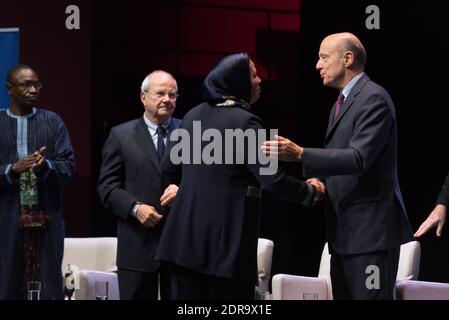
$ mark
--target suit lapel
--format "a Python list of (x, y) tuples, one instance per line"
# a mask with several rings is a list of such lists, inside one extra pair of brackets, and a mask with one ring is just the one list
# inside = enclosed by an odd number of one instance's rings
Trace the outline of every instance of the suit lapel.
[(161, 173), (161, 169), (157, 153), (151, 136), (143, 119), (141, 118), (138, 122), (135, 128), (135, 133), (134, 135), (136, 140), (143, 150), (153, 163), (157, 169), (159, 173)]
[(350, 92), (348, 96), (344, 101), (344, 102), (336, 119), (334, 121), (335, 107), (335, 103), (332, 109), (325, 140), (327, 142), (331, 134), (335, 129), (337, 125), (341, 120), (345, 114), (347, 112), (354, 102), (355, 98), (360, 92), (364, 85), (370, 78), (365, 74), (359, 79)]
[(334, 107), (332, 107), (328, 121), (328, 125), (325, 138), (326, 140), (330, 133), (332, 128), (333, 128), (335, 111), (335, 102), (333, 106)]

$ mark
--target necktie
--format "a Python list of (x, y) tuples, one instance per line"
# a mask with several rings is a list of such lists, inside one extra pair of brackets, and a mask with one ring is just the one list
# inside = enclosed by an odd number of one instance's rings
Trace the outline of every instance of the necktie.
[(336, 119), (340, 111), (340, 109), (344, 101), (344, 95), (341, 93), (340, 93), (337, 99), (335, 107), (335, 111), (334, 120)]
[(164, 140), (163, 140), (166, 134), (166, 130), (164, 127), (160, 126), (159, 126), (156, 131), (157, 135), (158, 133), (157, 144), (157, 151), (159, 158), (159, 160), (162, 160), (163, 157), (165, 152), (165, 147)]

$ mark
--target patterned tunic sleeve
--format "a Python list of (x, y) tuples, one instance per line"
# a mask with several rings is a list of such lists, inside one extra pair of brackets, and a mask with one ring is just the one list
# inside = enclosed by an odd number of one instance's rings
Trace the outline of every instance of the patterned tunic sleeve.
[(51, 136), (50, 143), (54, 144), (52, 145), (53, 153), (46, 158), (47, 166), (39, 174), (43, 176), (47, 183), (56, 183), (56, 184), (68, 182), (73, 176), (75, 172), (75, 161), (73, 148), (70, 141), (69, 133), (60, 117), (53, 113), (55, 117), (52, 122), (52, 126), (48, 124)]

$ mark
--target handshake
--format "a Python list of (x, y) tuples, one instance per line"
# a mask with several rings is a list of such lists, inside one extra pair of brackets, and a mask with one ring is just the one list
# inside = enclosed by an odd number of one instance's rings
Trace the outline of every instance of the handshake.
[[(298, 145), (288, 139), (281, 136), (276, 135), (274, 140), (266, 141), (262, 144), (261, 149), (265, 156), (270, 157), (277, 157), (278, 159), (283, 161), (298, 162), (302, 160), (302, 156), (304, 149)], [(306, 183), (315, 187), (315, 191), (313, 195), (312, 206), (323, 199), (326, 191), (325, 184), (316, 178), (311, 178), (306, 181)]]
[(323, 200), (326, 190), (324, 183), (322, 183), (319, 179), (315, 178), (311, 178), (306, 181), (307, 184), (312, 185), (316, 188), (314, 190), (313, 199), (311, 204), (312, 206), (314, 205), (322, 200)]

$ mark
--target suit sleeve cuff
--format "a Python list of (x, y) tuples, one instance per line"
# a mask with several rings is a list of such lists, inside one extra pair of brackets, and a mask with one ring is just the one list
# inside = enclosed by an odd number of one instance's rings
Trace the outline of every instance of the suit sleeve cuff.
[(436, 205), (440, 204), (445, 206), (448, 207), (449, 207), (449, 197), (445, 196), (441, 196), (443, 195), (439, 196), (436, 202)]

